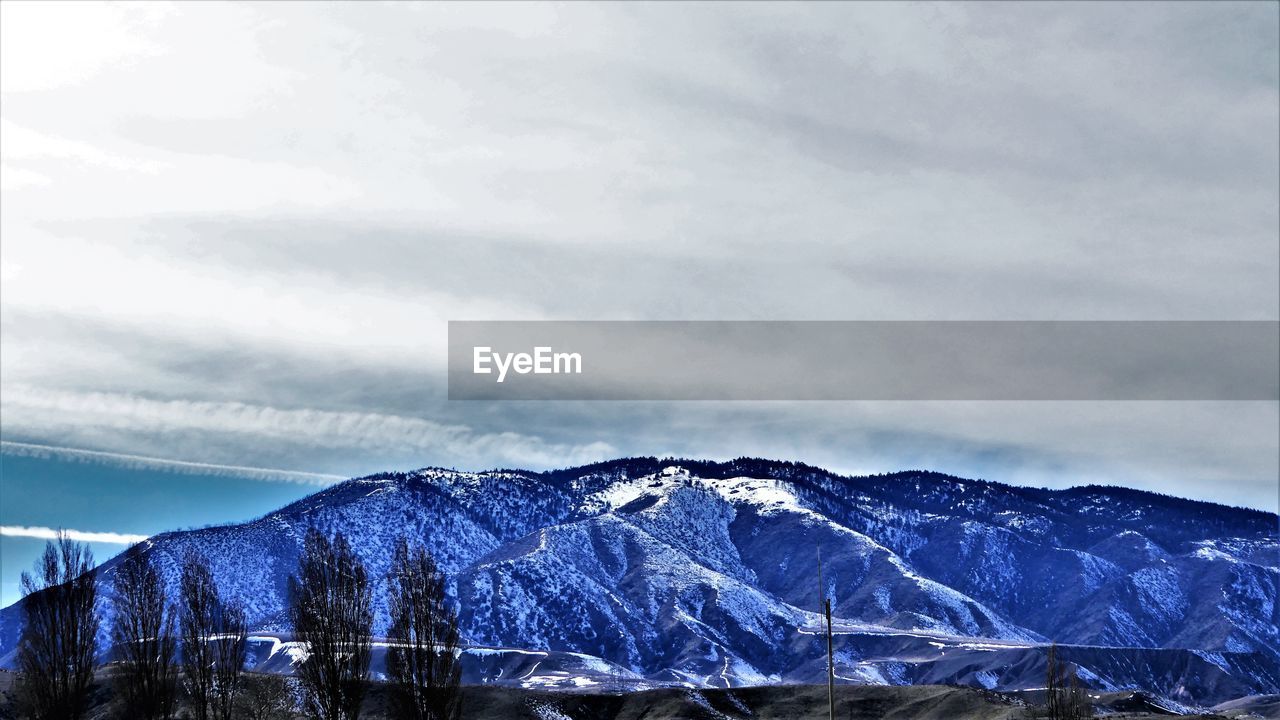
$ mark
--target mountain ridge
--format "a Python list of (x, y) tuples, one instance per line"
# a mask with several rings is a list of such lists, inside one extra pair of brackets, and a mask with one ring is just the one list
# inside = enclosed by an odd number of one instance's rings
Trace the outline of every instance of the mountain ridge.
[[(375, 577), (382, 577), (395, 539), (403, 533), (426, 542), (447, 574), (468, 645), (572, 653), (599, 659), (609, 675), (707, 687), (814, 681), (826, 651), (813, 633), (819, 604), (813, 554), (821, 545), (836, 619), (838, 675), (850, 682), (889, 684), (950, 682), (989, 689), (1026, 690), (1042, 682), (1043, 645), (1055, 639), (1080, 659), (1081, 680), (1102, 690), (1142, 689), (1178, 702), (1202, 706), (1246, 695), (1280, 692), (1276, 589), (1280, 573), (1275, 514), (1129, 489), (1088, 486), (1060, 490), (1028, 488), (922, 470), (849, 477), (801, 463), (744, 458), (725, 462), (641, 456), (543, 472), (506, 469), (472, 472), (441, 468), (379, 473), (339, 483), (246, 523), (158, 534), (146, 545), (173, 589), (179, 555), (190, 547), (207, 554), (225, 592), (245, 602), (258, 633), (285, 633), (283, 581), (295, 568), (301, 533), (309, 526), (347, 533)], [(11, 650), (20, 620), (12, 606), (0, 612), (0, 655)], [(589, 681), (591, 663), (564, 676)], [(544, 683), (535, 664), (524, 680)], [(114, 571), (114, 558), (103, 565), (103, 580)]]

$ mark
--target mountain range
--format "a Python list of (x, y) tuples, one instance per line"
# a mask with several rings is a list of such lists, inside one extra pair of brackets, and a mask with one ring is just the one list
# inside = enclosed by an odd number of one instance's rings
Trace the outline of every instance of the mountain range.
[[(921, 471), (850, 477), (797, 463), (749, 459), (720, 462), (680, 459), (628, 458), (563, 470), (465, 472), (438, 468), (372, 475), (338, 484), (248, 523), (158, 534), (145, 544), (176, 595), (178, 563), (189, 548), (204, 554), (224, 594), (244, 602), (253, 628), (251, 662), (260, 669), (289, 672), (297, 657), (284, 611), (287, 578), (296, 568), (303, 535), (309, 527), (346, 534), (374, 577), (385, 575), (396, 540), (404, 534), (427, 545), (446, 574), (459, 611), (467, 681), (537, 688), (585, 688), (593, 685), (723, 687), (824, 681), (826, 646), (819, 610), (822, 595), (832, 598), (837, 678), (842, 684), (954, 684), (1001, 691), (1033, 691), (1044, 686), (1045, 648), (1054, 642), (1085, 685), (1100, 692), (1142, 690), (1172, 709), (1204, 707), (1251, 695), (1280, 693), (1280, 547), (1277, 515), (1116, 487), (1045, 490)], [(0, 664), (11, 663), (22, 616), (16, 604), (0, 612)], [(386, 627), (385, 608), (379, 591), (374, 632)], [(119, 558), (104, 563), (99, 581), (109, 583)], [(110, 618), (110, 597), (103, 592), (102, 613)]]

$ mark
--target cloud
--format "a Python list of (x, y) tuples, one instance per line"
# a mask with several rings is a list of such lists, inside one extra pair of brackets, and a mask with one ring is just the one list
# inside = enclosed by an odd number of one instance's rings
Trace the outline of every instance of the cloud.
[(447, 403), (443, 396), (445, 319), (1273, 319), (1280, 308), (1280, 173), (1279, 5), (1271, 4), (586, 4), (517, 6), (281, 4), (51, 5), (4, 3), (3, 124), (0, 321), (5, 438), (226, 466), (296, 467), (336, 474), (417, 464), (557, 467), (620, 453), (771, 454), (851, 469), (895, 469), (911, 464), (1049, 484), (1085, 477), (1270, 505), (1275, 498), (1276, 407), (954, 406)]
[(344, 480), (344, 476), (319, 473), (185, 461), (100, 451), (8, 441), (0, 441), (0, 453), (21, 457), (65, 460), (106, 464), (136, 470), (148, 470), (208, 476), (233, 477), (272, 482), (288, 482), (312, 485), (325, 486)]
[(93, 542), (128, 545), (146, 540), (149, 536), (143, 535), (108, 532), (92, 532), (69, 529), (57, 529), (45, 527), (13, 526), (0, 526), (0, 536), (9, 537), (19, 537), (49, 540), (56, 540), (61, 533), (71, 540), (79, 542)]
[(607, 443), (548, 443), (535, 435), (513, 432), (477, 432), (464, 425), (444, 423), (415, 417), (369, 412), (342, 412), (305, 408), (287, 409), (237, 402), (161, 400), (116, 393), (56, 391), (16, 386), (6, 388), (0, 414), (7, 431), (46, 436), (88, 435), (101, 430), (155, 436), (192, 432), (218, 436), (236, 435), (252, 444), (282, 442), (317, 448), (339, 447), (369, 452), (417, 452), (446, 458), (537, 466), (583, 463), (606, 458), (615, 450)]
[[(46, 90), (50, 88), (84, 81), (124, 58), (160, 55), (160, 47), (145, 40), (138, 26), (154, 25), (165, 11), (157, 6), (114, 7), (103, 2), (87, 2), (74, 9), (34, 3), (17, 2), (4, 5), (0, 11), (3, 22), (3, 69), (0, 74), (4, 88), (9, 91)], [(58, 36), (66, 46), (58, 47), (47, 42), (47, 37)], [(15, 62), (25, 64), (21, 69), (13, 68)], [(66, 47), (74, 47), (76, 52), (67, 52)]]

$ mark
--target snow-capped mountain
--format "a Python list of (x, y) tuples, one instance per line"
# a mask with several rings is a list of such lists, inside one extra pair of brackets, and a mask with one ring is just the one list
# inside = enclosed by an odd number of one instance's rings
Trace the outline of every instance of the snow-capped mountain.
[[(1188, 705), (1208, 705), (1244, 695), (1280, 692), (1280, 559), (1276, 515), (1106, 486), (1049, 491), (921, 472), (849, 478), (800, 464), (745, 459), (725, 463), (635, 458), (552, 472), (424, 470), (351, 479), (247, 524), (162, 534), (148, 542), (175, 590), (178, 561), (189, 547), (205, 554), (225, 593), (243, 600), (260, 638), (264, 667), (288, 670), (284, 593), (307, 527), (346, 533), (376, 578), (386, 572), (394, 544), (401, 534), (424, 541), (447, 573), (473, 659), (471, 680), (541, 685), (555, 675), (589, 684), (602, 678), (717, 686), (820, 680), (825, 674), (825, 641), (819, 637), (817, 553), (821, 547), (824, 583), (835, 612), (837, 674), (847, 683), (953, 683), (1008, 690), (1043, 687), (1044, 644), (1057, 641), (1086, 684), (1103, 690), (1142, 689)], [(0, 611), (0, 654), (12, 649), (21, 619), (16, 606)], [(561, 658), (556, 670), (540, 669), (538, 658)], [(115, 560), (101, 574), (109, 582)]]

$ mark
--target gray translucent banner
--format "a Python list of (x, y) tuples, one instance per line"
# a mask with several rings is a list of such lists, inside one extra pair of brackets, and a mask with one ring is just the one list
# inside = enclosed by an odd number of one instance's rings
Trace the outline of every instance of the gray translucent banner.
[(449, 399), (460, 400), (1280, 400), (1280, 322), (1267, 321), (453, 321), (449, 323)]

